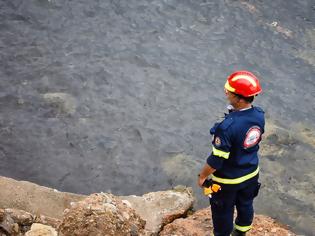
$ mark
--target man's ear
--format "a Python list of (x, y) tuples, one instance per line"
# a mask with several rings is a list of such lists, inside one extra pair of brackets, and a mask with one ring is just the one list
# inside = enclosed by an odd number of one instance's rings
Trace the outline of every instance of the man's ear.
[(240, 101), (244, 102), (244, 99), (236, 95), (234, 95), (237, 99), (238, 102), (242, 102)]

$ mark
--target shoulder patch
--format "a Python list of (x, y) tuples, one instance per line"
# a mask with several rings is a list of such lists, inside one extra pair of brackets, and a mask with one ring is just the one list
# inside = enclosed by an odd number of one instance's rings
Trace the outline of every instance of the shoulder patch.
[(214, 141), (214, 142), (216, 146), (220, 146), (221, 144), (221, 139), (218, 137), (216, 137)]
[(233, 118), (230, 117), (226, 119), (220, 124), (220, 128), (223, 130), (225, 130), (234, 122)]
[(260, 127), (256, 126), (253, 126), (247, 131), (246, 136), (243, 145), (245, 149), (247, 149), (256, 145), (261, 139), (261, 131)]

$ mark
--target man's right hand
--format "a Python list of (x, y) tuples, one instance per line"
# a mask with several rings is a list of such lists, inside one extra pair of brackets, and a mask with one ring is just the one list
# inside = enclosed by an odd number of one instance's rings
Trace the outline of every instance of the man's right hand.
[(199, 175), (198, 182), (199, 187), (203, 187), (203, 184), (208, 177), (210, 175), (216, 171), (216, 170), (207, 164), (205, 164), (201, 171)]

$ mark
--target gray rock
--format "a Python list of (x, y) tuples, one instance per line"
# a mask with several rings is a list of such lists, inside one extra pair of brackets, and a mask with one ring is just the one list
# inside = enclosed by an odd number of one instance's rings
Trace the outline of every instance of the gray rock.
[[(49, 188), (41, 186), (25, 181), (18, 181), (8, 178), (4, 177), (0, 177), (0, 208), (11, 208), (20, 209), (31, 213), (40, 215), (40, 214), (55, 218), (61, 218), (63, 212), (65, 208), (70, 206), (70, 202), (77, 201), (85, 197), (82, 195), (78, 195), (70, 193), (59, 192)], [(31, 221), (31, 216), (27, 213), (19, 214), (22, 213), (18, 211), (14, 211), (9, 213), (14, 217), (12, 218), (16, 218), (17, 222), (22, 222), (26, 223)], [(23, 217), (19, 219), (19, 217)]]
[(148, 193), (141, 196), (121, 196), (120, 198), (130, 203), (132, 208), (136, 210), (136, 211), (146, 222), (145, 230), (147, 231), (147, 235), (155, 235), (167, 224), (178, 218), (184, 217), (188, 211), (192, 208), (194, 199), (191, 188), (183, 187), (179, 187), (173, 190), (161, 191)]

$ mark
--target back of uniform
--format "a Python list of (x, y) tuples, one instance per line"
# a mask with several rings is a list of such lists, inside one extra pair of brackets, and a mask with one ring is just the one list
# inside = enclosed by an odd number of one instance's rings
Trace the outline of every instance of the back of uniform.
[(265, 123), (263, 110), (258, 107), (252, 107), (245, 110), (230, 112), (221, 123), (216, 125), (214, 132), (214, 136), (212, 144), (212, 152), (206, 162), (217, 171), (212, 176), (215, 181), (225, 184), (238, 184), (258, 174), (258, 157), (259, 143), (261, 140), (261, 136), (264, 132), (264, 127)]

